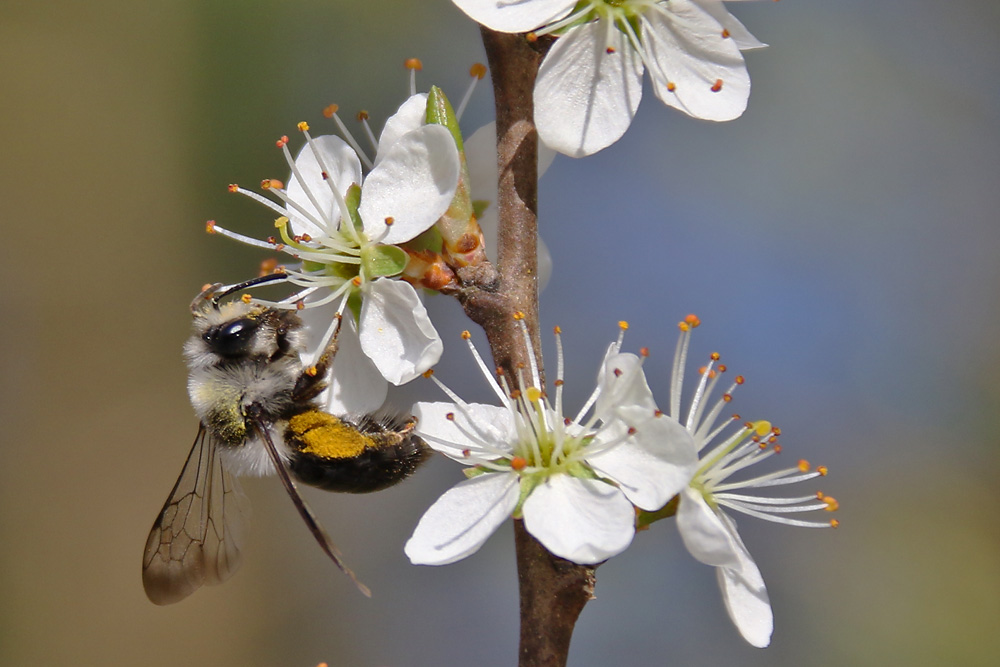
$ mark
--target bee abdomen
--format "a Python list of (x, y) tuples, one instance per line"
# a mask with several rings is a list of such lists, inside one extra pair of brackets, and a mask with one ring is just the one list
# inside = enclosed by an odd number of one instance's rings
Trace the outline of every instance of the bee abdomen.
[(290, 417), (285, 434), (286, 442), (293, 452), (290, 467), (293, 474), (302, 482), (325, 490), (337, 492), (362, 493), (377, 491), (393, 485), (413, 473), (428, 456), (430, 450), (423, 440), (412, 433), (413, 425), (396, 418), (381, 419), (370, 417), (362, 417), (357, 425), (319, 410), (310, 410)]

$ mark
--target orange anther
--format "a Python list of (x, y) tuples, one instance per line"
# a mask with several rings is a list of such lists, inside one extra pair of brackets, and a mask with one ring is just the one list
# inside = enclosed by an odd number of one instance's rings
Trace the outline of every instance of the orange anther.
[(471, 337), (471, 333), (467, 330), (463, 330), (461, 333), (461, 337), (465, 340), (469, 340)]
[(335, 104), (331, 104), (324, 108), (322, 112), (323, 116), (327, 118), (332, 118), (336, 114), (339, 109), (339, 105)]
[(717, 79), (710, 89), (713, 92), (718, 92), (722, 89), (723, 83), (723, 79)]
[(676, 91), (676, 84), (673, 82), (668, 82), (666, 86), (667, 91), (672, 92)]
[(240, 187), (236, 184), (229, 184), (227, 187), (229, 192), (234, 193), (238, 192)]
[(302, 132), (306, 132), (310, 129), (308, 123), (304, 121), (300, 121), (297, 125), (297, 129)]
[(404, 61), (404, 65), (406, 69), (417, 71), (422, 71), (422, 63), (420, 59), (416, 58), (410, 58)]
[(804, 459), (798, 461), (797, 465), (798, 469), (802, 472), (808, 472), (811, 467), (808, 461)]
[(684, 318), (684, 322), (693, 328), (699, 326), (701, 323), (700, 319), (695, 314), (689, 314)]
[(520, 471), (524, 469), (527, 465), (527, 461), (524, 457), (518, 456), (514, 456), (511, 461), (511, 468), (516, 471)]
[(213, 220), (208, 220), (206, 223), (206, 232), (212, 234), (216, 233), (215, 227), (217, 223)]
[(486, 76), (487, 70), (486, 66), (482, 63), (476, 63), (471, 66), (470, 71), (470, 75), (480, 80)]

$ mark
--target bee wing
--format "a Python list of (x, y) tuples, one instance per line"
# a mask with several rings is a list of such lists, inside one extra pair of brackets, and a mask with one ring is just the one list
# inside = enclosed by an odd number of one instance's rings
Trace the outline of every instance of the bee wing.
[(143, 561), (143, 584), (148, 598), (157, 605), (172, 604), (185, 598), (203, 585), (219, 584), (229, 578), (240, 565), (242, 543), (249, 522), (250, 506), (237, 481), (224, 467), (217, 451), (217, 443), (202, 424), (180, 476), (151, 530), (146, 543)]

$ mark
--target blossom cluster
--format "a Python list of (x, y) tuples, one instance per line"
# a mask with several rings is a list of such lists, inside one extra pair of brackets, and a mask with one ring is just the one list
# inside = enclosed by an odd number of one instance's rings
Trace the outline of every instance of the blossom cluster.
[[(287, 182), (265, 178), (260, 187), (269, 196), (232, 184), (229, 189), (257, 201), (275, 213), (275, 235), (264, 240), (209, 222), (209, 231), (290, 257), (291, 263), (266, 267), (294, 289), (285, 299), (258, 302), (274, 308), (299, 309), (316, 332), (316, 356), (338, 335), (339, 349), (322, 406), (332, 414), (367, 413), (382, 407), (389, 387), (427, 376), (448, 400), (417, 402), (412, 409), (416, 433), (434, 450), (465, 466), (465, 479), (447, 491), (423, 514), (404, 550), (414, 564), (445, 565), (475, 554), (506, 519), (514, 518), (553, 555), (580, 564), (598, 564), (626, 550), (640, 530), (667, 516), (675, 516), (682, 540), (694, 558), (717, 569), (720, 590), (732, 621), (750, 645), (768, 646), (773, 625), (767, 592), (760, 572), (737, 531), (732, 512), (793, 526), (826, 527), (837, 522), (793, 518), (804, 512), (837, 510), (837, 500), (821, 492), (790, 497), (770, 497), (764, 490), (813, 480), (827, 473), (804, 462), (751, 477), (747, 469), (781, 452), (780, 430), (767, 421), (724, 414), (743, 378), (723, 382), (727, 370), (715, 353), (702, 368), (690, 398), (683, 395), (692, 331), (701, 323), (693, 314), (681, 321), (666, 404), (658, 404), (643, 372), (647, 351), (624, 352), (625, 322), (597, 367), (595, 387), (578, 411), (564, 406), (565, 370), (561, 331), (556, 328), (556, 374), (550, 391), (536, 357), (513, 377), (491, 367), (464, 331), (463, 339), (497, 402), (467, 403), (432, 372), (445, 347), (423, 304), (424, 292), (460, 293), (463, 269), (488, 264), (496, 232), (495, 125), (485, 126), (465, 141), (458, 124), (469, 93), (455, 112), (439, 88), (417, 94), (412, 77), (410, 95), (375, 138), (364, 113), (359, 116), (374, 151), (370, 157), (341, 121), (335, 104), (324, 112), (341, 133), (315, 136), (307, 123), (299, 123), (304, 146), (293, 157), (287, 136), (276, 141), (290, 168)], [(657, 99), (695, 118), (722, 122), (739, 117), (746, 108), (751, 85), (742, 52), (764, 46), (716, 0), (453, 0), (462, 11), (491, 30), (525, 34), (548, 49), (535, 82), (534, 105), (543, 172), (554, 151), (575, 157), (591, 155), (622, 138), (637, 112), (647, 71)], [(527, 351), (533, 348), (523, 313), (515, 323)], [(550, 270), (546, 248), (539, 240), (540, 283)], [(479, 64), (471, 69), (474, 82), (486, 73)]]
[[(552, 398), (547, 395), (536, 364), (518, 377), (516, 390), (502, 373), (495, 377), (470, 341), (472, 356), (500, 404), (467, 403), (430, 373), (450, 401), (416, 404), (417, 431), (432, 448), (469, 467), (466, 479), (447, 492), (424, 514), (404, 549), (413, 564), (449, 564), (475, 553), (507, 517), (523, 518), (525, 528), (553, 554), (580, 564), (600, 563), (628, 548), (636, 532), (637, 519), (660, 515), (675, 496), (678, 527), (686, 547), (697, 560), (717, 568), (719, 584), (729, 615), (748, 643), (762, 648), (770, 643), (772, 617), (764, 581), (725, 509), (788, 525), (810, 527), (835, 527), (838, 522), (792, 519), (789, 514), (837, 510), (837, 500), (822, 493), (780, 498), (742, 493), (803, 482), (826, 475), (825, 467), (812, 469), (807, 462), (746, 479), (730, 477), (780, 452), (779, 430), (766, 421), (745, 422), (737, 415), (722, 415), (743, 378), (738, 376), (714, 399), (726, 367), (712, 354), (687, 405), (682, 407), (682, 391), (692, 329), (701, 323), (694, 315), (680, 322), (667, 408), (658, 408), (642, 369), (644, 356), (621, 352), (625, 322), (616, 341), (610, 344), (598, 369), (595, 389), (575, 417), (564, 411), (564, 363), (560, 330), (556, 328), (557, 372)], [(521, 332), (527, 340), (527, 329), (521, 319)]]

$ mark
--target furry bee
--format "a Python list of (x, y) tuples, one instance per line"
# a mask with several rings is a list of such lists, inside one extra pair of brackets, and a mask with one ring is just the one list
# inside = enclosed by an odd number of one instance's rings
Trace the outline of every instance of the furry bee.
[(143, 561), (143, 584), (148, 598), (160, 606), (177, 602), (206, 584), (220, 584), (237, 570), (250, 506), (236, 481), (238, 475), (276, 472), (296, 508), (324, 552), (370, 597), (370, 592), (343, 563), (338, 550), (297, 491), (293, 478), (325, 490), (355, 493), (373, 492), (394, 485), (412, 473), (428, 456), (430, 449), (413, 431), (414, 423), (397, 417), (366, 416), (353, 420), (321, 411), (317, 398), (327, 386), (326, 379), (336, 353), (338, 327), (314, 366), (305, 366), (301, 358), (307, 343), (302, 321), (293, 311), (255, 305), (239, 299), (219, 302), (234, 292), (277, 278), (271, 276), (228, 287), (211, 285), (193, 301), (194, 331), (183, 350), (190, 372), (187, 391), (201, 423), (188, 459), (147, 539)]

